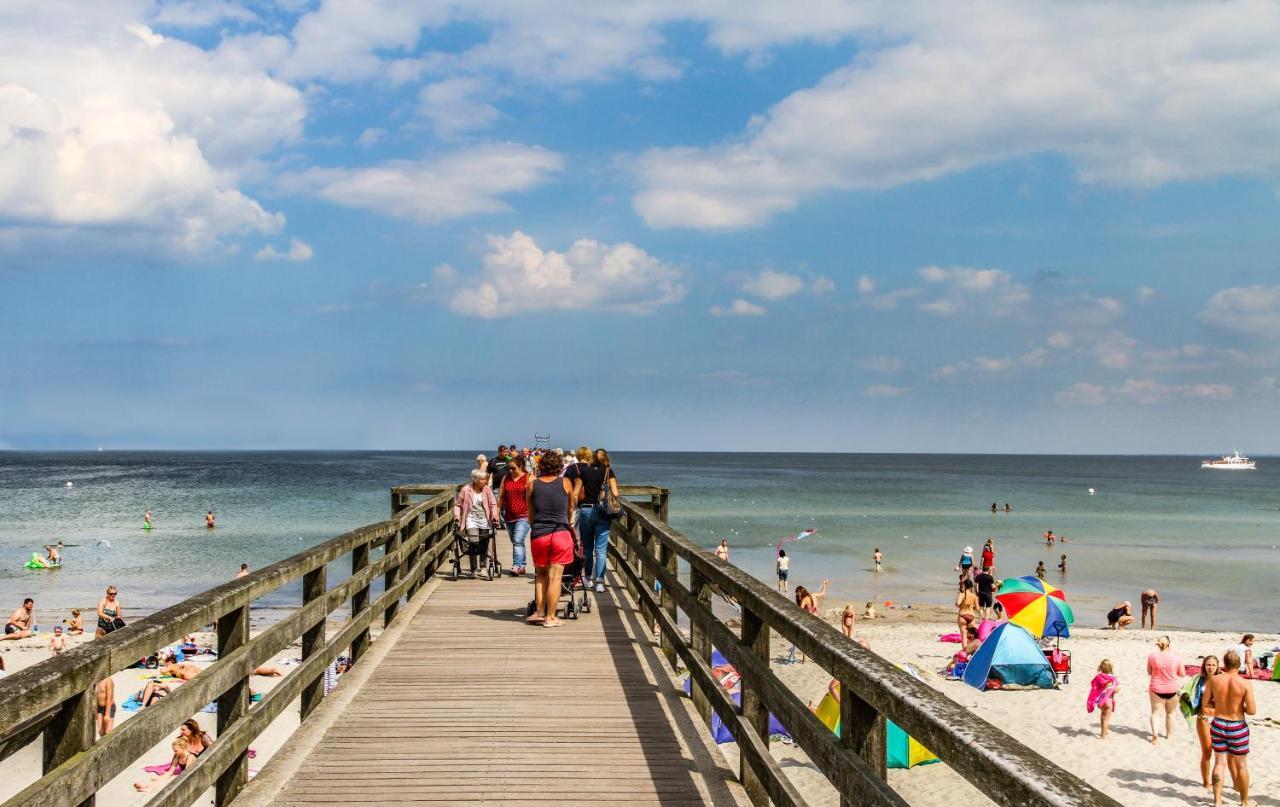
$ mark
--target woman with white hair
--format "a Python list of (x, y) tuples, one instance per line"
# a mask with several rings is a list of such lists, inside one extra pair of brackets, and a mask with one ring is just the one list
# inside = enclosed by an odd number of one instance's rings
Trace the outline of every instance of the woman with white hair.
[(488, 559), (495, 526), (500, 519), (496, 498), (488, 482), (489, 474), (479, 466), (471, 471), (471, 483), (460, 489), (456, 497), (453, 512), (455, 528), (467, 536), (471, 547), (468, 556), (471, 574), (475, 576), (478, 559)]
[(482, 471), (485, 475), (486, 480), (486, 484), (491, 484), (492, 480), (488, 465), (488, 460), (485, 454), (482, 453), (477, 455), (475, 460), (476, 464), (476, 470)]

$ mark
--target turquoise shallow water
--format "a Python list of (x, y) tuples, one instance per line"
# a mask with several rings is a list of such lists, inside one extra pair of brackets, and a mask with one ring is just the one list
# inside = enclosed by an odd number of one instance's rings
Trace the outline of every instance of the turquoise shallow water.
[[(671, 520), (678, 529), (709, 547), (727, 537), (734, 562), (772, 583), (774, 542), (813, 526), (818, 535), (790, 545), (793, 585), (832, 580), (831, 604), (872, 599), (950, 604), (956, 561), (963, 547), (995, 537), (1001, 575), (1031, 574), (1040, 559), (1050, 568), (1049, 581), (1066, 588), (1082, 624), (1096, 624), (1112, 601), (1136, 598), (1148, 584), (1162, 592), (1162, 621), (1184, 627), (1277, 630), (1271, 592), (1280, 575), (1280, 461), (1261, 457), (1254, 473), (1200, 470), (1198, 457), (1144, 457), (623, 453), (614, 458), (623, 482), (671, 487)], [(345, 530), (386, 517), (392, 484), (462, 481), (475, 452), (9, 453), (0, 453), (0, 607), (13, 608), (23, 596), (34, 596), (40, 608), (92, 607), (108, 582), (120, 587), (125, 605), (148, 612), (227, 580), (243, 560), (257, 568)], [(60, 571), (28, 571), (20, 566), (42, 543), (60, 539), (72, 545)], [(1073, 539), (1049, 552), (1038, 536), (1047, 528)], [(877, 577), (871, 570), (871, 552), (878, 545), (886, 555), (886, 571)], [(219, 528), (209, 534), (202, 525), (205, 509), (216, 511)], [(151, 509), (157, 527), (148, 534), (140, 529), (145, 510)], [(991, 501), (1014, 506), (1012, 514), (991, 514)], [(1055, 569), (1062, 552), (1069, 556), (1065, 579)]]

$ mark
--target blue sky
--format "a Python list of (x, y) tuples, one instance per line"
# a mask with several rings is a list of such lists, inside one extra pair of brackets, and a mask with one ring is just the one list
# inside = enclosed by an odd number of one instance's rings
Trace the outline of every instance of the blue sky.
[(996, 0), (968, 5), (815, 1), (800, 10), (779, 3), (373, 2), (18, 2), (0, 12), (0, 448), (469, 448), (548, 431), (558, 440), (636, 449), (1045, 452), (1280, 452), (1280, 50), (1280, 7), (1264, 2), (1027, 3)]

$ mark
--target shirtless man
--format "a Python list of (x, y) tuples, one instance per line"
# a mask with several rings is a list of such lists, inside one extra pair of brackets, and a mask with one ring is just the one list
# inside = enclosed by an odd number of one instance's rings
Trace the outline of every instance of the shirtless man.
[(63, 542), (59, 541), (56, 545), (44, 545), (47, 557), (47, 563), (52, 566), (60, 565), (60, 550), (64, 547)]
[(31, 636), (31, 628), (34, 617), (34, 600), (30, 598), (25, 598), (21, 607), (13, 612), (4, 629), (4, 634), (0, 639), (7, 640), (17, 640)]
[(727, 540), (722, 540), (716, 548), (714, 552), (715, 556), (721, 560), (727, 562), (729, 558), (729, 546)]
[(1230, 771), (1234, 788), (1239, 792), (1242, 807), (1249, 807), (1247, 756), (1249, 752), (1249, 730), (1245, 715), (1256, 714), (1256, 705), (1251, 681), (1240, 675), (1241, 658), (1235, 650), (1229, 650), (1223, 655), (1222, 673), (1207, 679), (1205, 690), (1203, 712), (1211, 715), (1210, 734), (1215, 761), (1211, 778), (1215, 807), (1221, 807), (1224, 786), (1223, 767)]
[(174, 677), (184, 681), (189, 681), (201, 672), (200, 668), (188, 663), (179, 663), (175, 661), (171, 661), (164, 664), (160, 670), (160, 674)]

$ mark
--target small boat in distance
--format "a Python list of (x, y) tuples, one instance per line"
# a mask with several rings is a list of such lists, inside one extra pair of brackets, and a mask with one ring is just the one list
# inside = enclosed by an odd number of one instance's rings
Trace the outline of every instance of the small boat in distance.
[(1256, 462), (1247, 457), (1243, 456), (1236, 450), (1232, 455), (1225, 455), (1218, 459), (1211, 459), (1202, 461), (1201, 468), (1206, 469), (1247, 470), (1252, 470), (1256, 469)]

